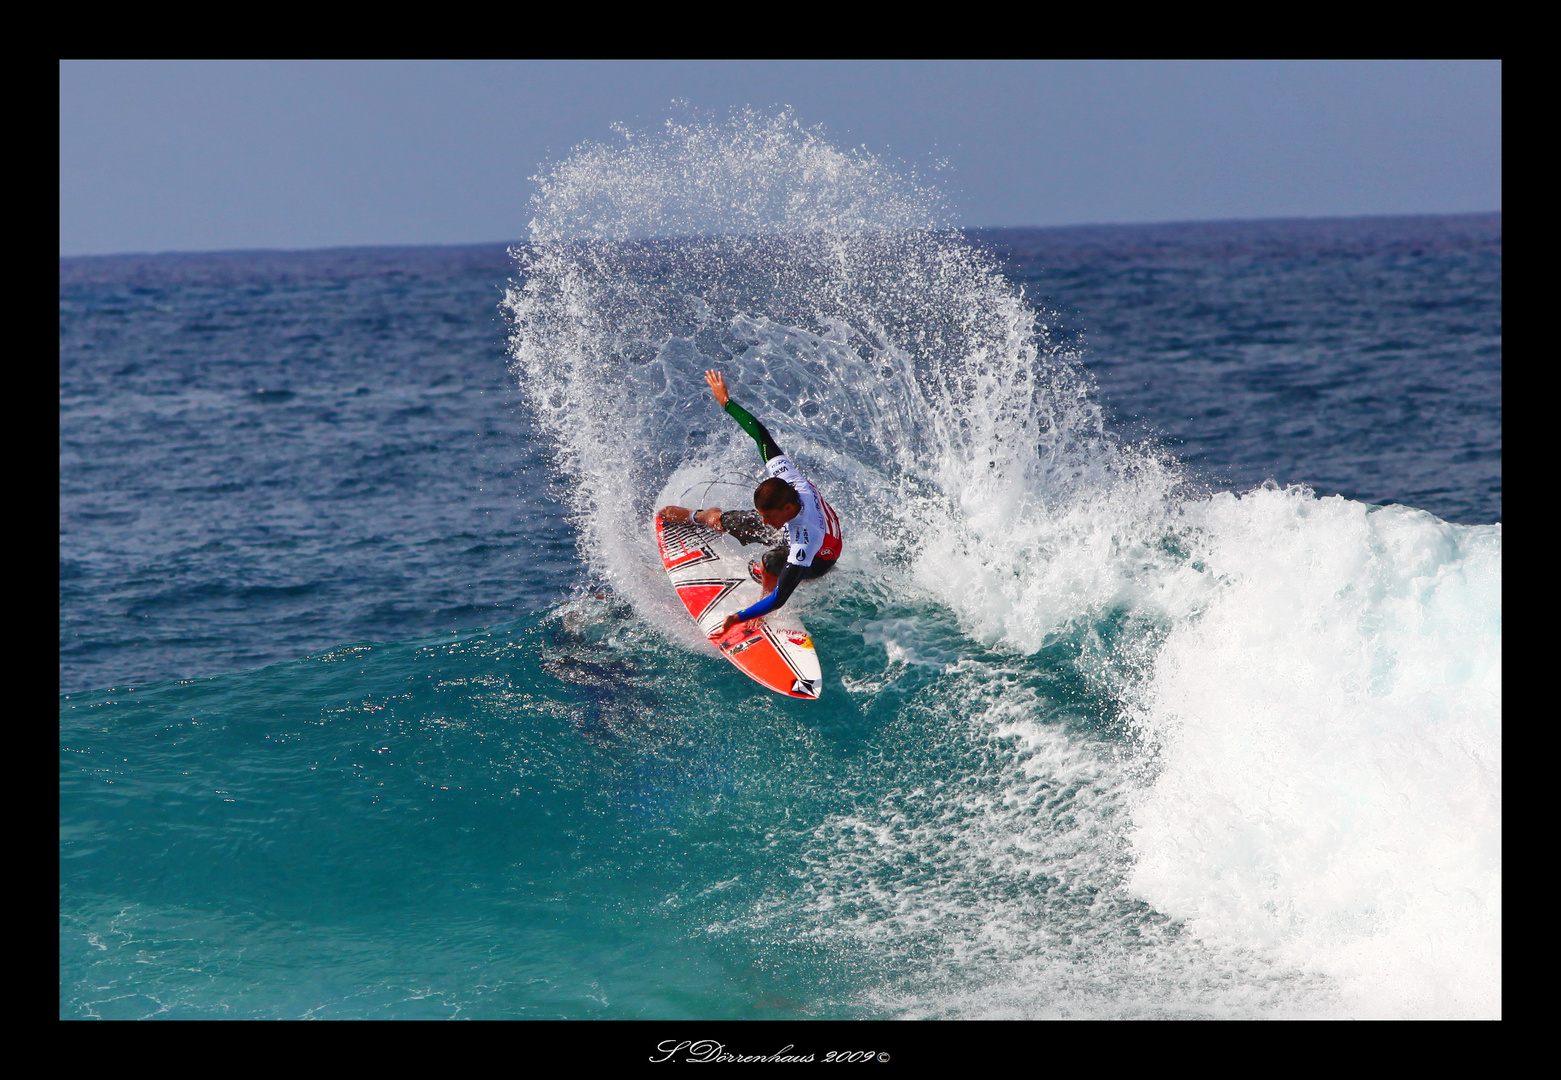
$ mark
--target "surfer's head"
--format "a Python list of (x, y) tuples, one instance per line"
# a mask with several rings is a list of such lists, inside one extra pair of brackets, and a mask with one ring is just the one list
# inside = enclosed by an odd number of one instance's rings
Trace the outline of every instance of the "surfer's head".
[(779, 478), (771, 477), (762, 482), (754, 491), (754, 505), (767, 525), (778, 528), (796, 516), (801, 511), (801, 502), (797, 491), (787, 482)]

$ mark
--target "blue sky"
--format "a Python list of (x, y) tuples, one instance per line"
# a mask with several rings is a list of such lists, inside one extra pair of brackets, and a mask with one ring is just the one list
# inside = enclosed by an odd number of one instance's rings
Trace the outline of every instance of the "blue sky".
[(1499, 61), (1139, 62), (1056, 61), (974, 62), (809, 61), (187, 62), (66, 61), (61, 64), (60, 254), (505, 241), (524, 236), (533, 173), (583, 142), (612, 139), (610, 124), (653, 127), (674, 114), (673, 99), (721, 116), (733, 107), (790, 108), (801, 123), (901, 163), (944, 189), (964, 226), (1033, 225), (1487, 211), (1501, 209), (1501, 70)]

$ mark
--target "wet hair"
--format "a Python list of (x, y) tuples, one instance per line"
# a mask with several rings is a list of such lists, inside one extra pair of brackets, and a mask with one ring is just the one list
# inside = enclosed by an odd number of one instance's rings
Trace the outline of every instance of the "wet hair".
[(771, 477), (762, 482), (755, 490), (753, 498), (755, 508), (761, 511), (776, 510), (790, 504), (801, 506), (800, 498), (796, 490), (788, 482), (776, 477)]

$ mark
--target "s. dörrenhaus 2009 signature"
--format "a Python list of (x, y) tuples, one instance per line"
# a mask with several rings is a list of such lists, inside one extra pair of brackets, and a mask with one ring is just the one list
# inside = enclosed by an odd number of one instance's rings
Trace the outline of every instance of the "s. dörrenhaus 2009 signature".
[(725, 1045), (715, 1040), (665, 1040), (656, 1046), (657, 1053), (648, 1059), (653, 1063), (679, 1061), (701, 1063), (845, 1063), (887, 1062), (891, 1059), (889, 1053), (867, 1050), (845, 1051), (825, 1051), (821, 1057), (815, 1052), (799, 1052), (790, 1044), (771, 1054), (747, 1054), (729, 1051)]

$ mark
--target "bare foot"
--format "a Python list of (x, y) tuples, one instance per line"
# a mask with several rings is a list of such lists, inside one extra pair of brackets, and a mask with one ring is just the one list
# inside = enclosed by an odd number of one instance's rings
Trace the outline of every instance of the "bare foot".
[(687, 522), (692, 517), (691, 512), (686, 508), (678, 506), (667, 506), (657, 511), (657, 517), (664, 521), (677, 522)]

